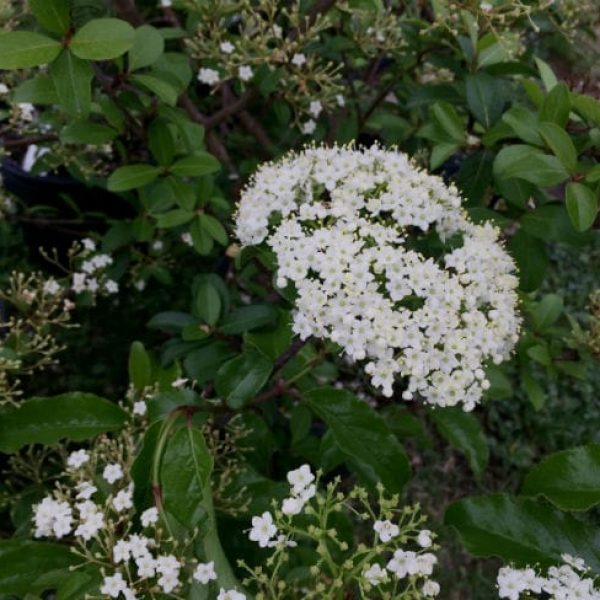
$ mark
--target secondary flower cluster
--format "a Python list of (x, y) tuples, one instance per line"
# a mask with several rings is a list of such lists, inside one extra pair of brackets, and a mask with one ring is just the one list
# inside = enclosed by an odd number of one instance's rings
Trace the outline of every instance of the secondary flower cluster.
[[(438, 558), (430, 550), (435, 549), (432, 532), (419, 526), (425, 521), (419, 514), (418, 507), (398, 507), (399, 497), (385, 498), (383, 487), (379, 487), (378, 509), (373, 507), (366, 491), (358, 486), (347, 495), (338, 490), (338, 481), (328, 484), (324, 492), (319, 489), (319, 480), (306, 464), (287, 474), (291, 495), (279, 506), (274, 502), (273, 513), (267, 511), (253, 518), (248, 537), (262, 548), (273, 548), (273, 553), (266, 562), (267, 570), (263, 567), (251, 568), (243, 561), (239, 564), (251, 574), (244, 584), (255, 583), (258, 589), (256, 599), (298, 597), (300, 591), (305, 598), (325, 598), (327, 590), (335, 593), (356, 590), (362, 598), (371, 598), (376, 588), (382, 597), (393, 599), (436, 597), (440, 591), (440, 585), (430, 578)], [(316, 547), (317, 562), (310, 567), (310, 581), (300, 581), (297, 589), (284, 579), (287, 562), (293, 563), (289, 555), (293, 549), (298, 548), (298, 554), (307, 556), (306, 541)], [(338, 533), (334, 525), (340, 513), (357, 517), (370, 540), (352, 547)], [(271, 595), (274, 589), (280, 590), (278, 595)]]
[(291, 281), (297, 292), (293, 329), (303, 339), (314, 336), (336, 342), (351, 360), (367, 360), (365, 368), (375, 386), (391, 397), (396, 376), (406, 377), (405, 400), (420, 394), (427, 403), (445, 406), (461, 404), (467, 410), (473, 408), (489, 385), (483, 369), (488, 361), (499, 363), (508, 358), (517, 340), (520, 325), (514, 263), (499, 241), (499, 231), (490, 225), (474, 225), (461, 208), (461, 199), (456, 188), (417, 168), (406, 155), (375, 146), (368, 149), (311, 147), (273, 163), (263, 165), (242, 195), (237, 214), (237, 234), (244, 246), (265, 242), (273, 249), (278, 262), (277, 285), (282, 289)]
[(600, 590), (595, 585), (595, 581), (589, 574), (589, 570), (582, 559), (563, 554), (562, 558), (565, 564), (549, 568), (545, 576), (538, 573), (532, 568), (518, 569), (507, 567), (501, 568), (498, 574), (497, 581), (499, 589), (499, 597), (511, 600), (518, 600), (522, 598), (530, 598), (534, 595), (552, 600), (600, 600)]

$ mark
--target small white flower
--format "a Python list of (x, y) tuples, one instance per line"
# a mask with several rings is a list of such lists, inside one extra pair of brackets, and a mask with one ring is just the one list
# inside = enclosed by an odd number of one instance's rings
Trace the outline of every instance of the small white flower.
[(164, 8), (168, 8), (172, 6), (172, 0), (160, 0), (160, 6)]
[(34, 521), (35, 527), (34, 538), (54, 536), (60, 538), (70, 533), (72, 521), (72, 510), (67, 502), (61, 502), (56, 500), (50, 496), (43, 499), (34, 509)]
[(93, 494), (98, 490), (91, 482), (87, 481), (83, 481), (76, 486), (76, 489), (78, 492), (75, 499), (80, 499), (89, 500)]
[(43, 290), (45, 294), (53, 296), (57, 294), (61, 289), (60, 284), (55, 280), (51, 278), (44, 283)]
[(92, 277), (87, 280), (86, 287), (86, 289), (91, 292), (94, 293), (99, 289), (99, 284), (96, 278)]
[(489, 2), (481, 2), (479, 6), (480, 9), (484, 12), (491, 12), (493, 9), (493, 5)]
[(133, 482), (127, 488), (119, 491), (116, 495), (112, 501), (112, 505), (117, 512), (122, 512), (129, 509), (133, 507)]
[(297, 53), (293, 55), (291, 62), (296, 66), (300, 67), (306, 63), (306, 58), (304, 54), (300, 53)]
[(152, 507), (143, 511), (140, 518), (142, 526), (147, 527), (158, 522), (159, 515), (157, 507)]
[(194, 579), (202, 584), (206, 584), (210, 582), (209, 581), (217, 579), (217, 575), (214, 569), (214, 561), (211, 561), (207, 563), (199, 563), (194, 571), (193, 576)]
[(388, 577), (387, 572), (378, 564), (373, 564), (368, 568), (364, 571), (363, 575), (370, 585), (375, 586), (385, 582)]
[(141, 416), (145, 415), (147, 411), (147, 405), (145, 401), (141, 400), (134, 402), (133, 409), (133, 414)]
[(244, 65), (239, 68), (238, 73), (239, 77), (241, 80), (246, 82), (253, 78), (253, 71), (251, 67), (249, 66)]
[(299, 514), (302, 510), (305, 504), (300, 498), (296, 497), (291, 497), (285, 499), (282, 503), (281, 509), (284, 514), (292, 516)]
[(118, 283), (113, 280), (109, 279), (107, 279), (104, 283), (104, 287), (106, 292), (110, 294), (113, 294), (118, 293), (119, 288)]
[(345, 105), (345, 99), (343, 95), (339, 94), (337, 95), (336, 96), (336, 101), (339, 107), (344, 107)]
[(0, 95), (6, 95), (9, 91), (9, 89), (7, 85), (3, 83), (0, 83)]
[(418, 535), (417, 542), (421, 547), (426, 548), (430, 547), (432, 544), (432, 536), (431, 531), (427, 530), (421, 530)]
[(429, 597), (433, 597), (437, 596), (440, 592), (440, 584), (432, 580), (427, 580), (424, 584), (422, 588), (422, 592), (425, 596)]
[(160, 240), (155, 240), (152, 244), (151, 249), (157, 252), (160, 252), (164, 247), (164, 243)]
[(74, 273), (72, 280), (72, 288), (75, 293), (80, 293), (86, 290), (86, 277), (85, 273)]
[(100, 592), (107, 595), (112, 598), (118, 598), (119, 594), (125, 591), (127, 585), (121, 573), (118, 572), (113, 575), (104, 577)]
[(154, 577), (156, 569), (155, 568), (155, 560), (150, 554), (146, 554), (139, 557), (134, 560), (136, 564), (138, 572), (138, 576), (143, 579), (148, 578)]
[(18, 103), (17, 105), (20, 115), (21, 119), (24, 121), (29, 122), (33, 121), (35, 113), (35, 108), (33, 104), (29, 103)]
[(172, 387), (177, 388), (181, 388), (183, 387), (188, 383), (189, 379), (187, 378), (177, 378), (171, 383)]
[(302, 133), (306, 135), (311, 135), (316, 129), (316, 123), (313, 119), (309, 119), (309, 120), (302, 124)]
[(235, 47), (231, 42), (227, 41), (220, 43), (220, 49), (223, 53), (227, 54), (231, 54), (235, 49)]
[(220, 80), (219, 74), (216, 70), (209, 68), (200, 68), (198, 75), (198, 80), (203, 83), (207, 85), (213, 85), (217, 84)]
[(105, 467), (103, 471), (103, 477), (109, 484), (113, 484), (124, 476), (122, 468), (118, 463), (110, 464)]
[(311, 471), (309, 464), (304, 464), (298, 468), (287, 473), (287, 479), (292, 488), (292, 489), (295, 494), (299, 494), (303, 490), (307, 488), (315, 479), (315, 475)]
[(148, 546), (153, 542), (148, 537), (141, 535), (133, 534), (129, 536), (128, 541), (131, 553), (134, 558), (138, 558), (149, 555)]
[(82, 238), (81, 242), (85, 250), (91, 251), (95, 251), (96, 247), (96, 243), (90, 238)]
[(131, 555), (130, 546), (128, 542), (124, 540), (118, 540), (113, 547), (113, 559), (116, 564), (122, 562), (126, 562), (130, 559)]
[(272, 515), (268, 512), (264, 512), (261, 517), (257, 516), (252, 518), (252, 528), (249, 534), (249, 539), (258, 543), (261, 548), (267, 547), (269, 542), (277, 533), (277, 528), (273, 522)]
[(319, 100), (315, 100), (310, 102), (309, 111), (309, 113), (315, 117), (316, 118), (319, 116), (322, 111), (322, 105), (320, 101)]
[(224, 588), (220, 588), (220, 591), (217, 597), (217, 600), (246, 600), (246, 595), (235, 590), (225, 590)]
[(78, 469), (89, 461), (90, 457), (89, 453), (82, 449), (80, 449), (71, 453), (68, 457), (67, 462), (67, 467), (74, 469)]
[(181, 241), (189, 246), (193, 246), (193, 240), (191, 234), (188, 232), (186, 232), (181, 234)]
[(134, 282), (134, 286), (138, 291), (142, 291), (145, 289), (146, 285), (146, 281), (142, 279), (141, 279)]
[(378, 534), (379, 539), (383, 542), (386, 543), (395, 537), (399, 535), (400, 532), (399, 527), (388, 520), (382, 521), (377, 519), (373, 526), (374, 531)]

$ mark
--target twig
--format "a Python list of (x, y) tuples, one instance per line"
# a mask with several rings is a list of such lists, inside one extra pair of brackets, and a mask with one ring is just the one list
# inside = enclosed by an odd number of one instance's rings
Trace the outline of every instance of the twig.
[(58, 136), (54, 134), (42, 134), (40, 135), (27, 137), (19, 139), (9, 140), (5, 140), (3, 143), (4, 148), (9, 149), (15, 149), (33, 144), (36, 144), (51, 141), (56, 141), (58, 138)]

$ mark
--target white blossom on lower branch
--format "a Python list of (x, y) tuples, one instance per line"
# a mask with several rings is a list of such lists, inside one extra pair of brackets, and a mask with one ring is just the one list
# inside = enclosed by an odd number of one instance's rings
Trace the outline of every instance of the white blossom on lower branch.
[[(337, 480), (320, 489), (318, 476), (311, 472), (308, 464), (288, 473), (291, 495), (280, 504), (274, 503), (272, 512), (266, 511), (254, 518), (247, 536), (261, 548), (271, 548), (271, 553), (262, 565), (253, 568), (243, 561), (238, 564), (249, 573), (243, 584), (257, 588), (256, 600), (284, 600), (299, 598), (326, 600), (343, 597), (349, 593), (363, 600), (378, 597), (394, 600), (413, 600), (436, 597), (440, 592), (440, 585), (431, 578), (437, 559), (435, 555), (434, 533), (421, 527), (425, 520), (417, 506), (400, 506), (398, 495), (387, 498), (382, 487), (378, 486), (378, 498), (373, 503), (365, 489), (357, 487), (345, 494), (341, 491)], [(305, 577), (287, 577), (294, 569), (296, 553), (304, 557), (314, 555), (314, 562), (308, 566)], [(349, 539), (336, 525), (351, 518), (356, 522), (360, 540)]]
[(277, 285), (281, 288), (292, 282), (298, 292), (292, 328), (303, 339), (313, 336), (334, 341), (352, 361), (366, 361), (365, 369), (373, 385), (390, 397), (397, 377), (405, 378), (404, 400), (419, 396), (431, 404), (445, 406), (462, 404), (466, 411), (474, 407), (490, 384), (483, 371), (489, 362), (498, 363), (508, 359), (518, 338), (519, 326), (516, 267), (501, 243), (499, 230), (491, 225), (474, 225), (461, 207), (461, 197), (453, 185), (447, 186), (442, 179), (420, 170), (402, 153), (374, 146), (368, 149), (312, 147), (261, 167), (241, 196), (236, 219), (237, 235), (244, 245), (268, 244), (277, 258)]

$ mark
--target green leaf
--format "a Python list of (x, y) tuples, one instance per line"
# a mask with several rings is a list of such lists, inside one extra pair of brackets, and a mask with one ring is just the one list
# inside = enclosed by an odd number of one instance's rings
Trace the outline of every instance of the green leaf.
[(544, 405), (546, 401), (546, 396), (542, 387), (527, 368), (521, 368), (521, 385), (533, 407), (537, 410), (540, 410)]
[[(154, 505), (152, 490), (152, 466), (159, 436), (163, 426), (163, 421), (157, 420), (147, 428), (139, 445), (137, 453), (131, 468), (130, 473), (134, 486), (134, 491), (133, 496), (136, 509), (140, 512), (150, 506)], [(149, 409), (152, 402), (156, 397), (155, 395), (149, 403)], [(153, 420), (152, 415), (149, 420)]]
[(600, 127), (600, 102), (596, 99), (590, 96), (574, 94), (572, 94), (571, 98), (574, 108), (586, 121)]
[(453, 106), (445, 102), (438, 102), (433, 107), (433, 113), (441, 127), (448, 136), (449, 140), (460, 144), (464, 142), (466, 138), (465, 129), (465, 124), (461, 119)]
[(519, 271), (520, 287), (523, 291), (528, 292), (536, 290), (543, 282), (548, 264), (548, 258), (544, 243), (521, 229), (509, 240), (508, 245), (509, 250), (516, 262)]
[(22, 82), (15, 90), (13, 98), (14, 102), (19, 103), (48, 104), (58, 104), (58, 99), (52, 79), (46, 73), (41, 73), (33, 77)]
[(541, 301), (533, 304), (531, 308), (531, 313), (535, 326), (538, 330), (542, 330), (554, 324), (563, 312), (564, 306), (562, 297), (556, 294), (545, 294)]
[(117, 192), (129, 190), (142, 187), (154, 181), (158, 176), (160, 171), (158, 167), (144, 164), (135, 164), (118, 168), (109, 177), (107, 183), (107, 187), (109, 191)]
[(502, 115), (502, 120), (510, 126), (518, 137), (529, 144), (542, 146), (544, 142), (539, 131), (539, 119), (532, 111), (520, 106), (515, 106)]
[(595, 572), (600, 568), (600, 535), (591, 531), (588, 526), (566, 514), (557, 512), (544, 505), (531, 500), (515, 498), (499, 494), (490, 496), (472, 497), (452, 503), (446, 511), (445, 523), (455, 528), (469, 552), (477, 556), (498, 556), (506, 562), (515, 562), (518, 566), (532, 565), (538, 563), (546, 567), (561, 563), (561, 554), (566, 553), (583, 558)]
[(502, 179), (519, 178), (530, 182), (540, 187), (551, 187), (560, 183), (568, 178), (568, 172), (556, 157), (547, 155), (535, 148), (525, 145), (514, 145), (503, 148), (498, 154), (494, 162), (494, 173), (496, 177)]
[(500, 80), (486, 73), (480, 72), (466, 77), (466, 87), (467, 103), (471, 112), (480, 123), (487, 129), (488, 129), (500, 118), (504, 104), (504, 97), (501, 85)]
[(129, 379), (137, 391), (140, 391), (151, 384), (151, 365), (150, 358), (143, 345), (140, 341), (135, 341), (131, 344), (128, 363)]
[(135, 38), (135, 31), (128, 23), (122, 20), (113, 18), (101, 18), (89, 21), (80, 29), (74, 35), (69, 46), (70, 50), (79, 58), (90, 60), (110, 60), (122, 55), (133, 46)]
[(570, 96), (568, 88), (564, 83), (557, 83), (544, 99), (540, 111), (540, 121), (544, 121), (551, 122), (562, 128), (568, 123), (571, 107)]
[(222, 365), (217, 374), (215, 382), (215, 387), (218, 395), (225, 400), (229, 407), (235, 410), (242, 408), (259, 392), (269, 379), (274, 365), (265, 355), (254, 349), (250, 349), (245, 351), (240, 355)]
[(55, 87), (59, 102), (64, 110), (71, 116), (77, 118), (86, 118), (90, 112), (91, 104), (91, 84), (93, 77), (92, 68), (88, 62), (73, 55), (69, 50), (65, 49), (55, 61), (49, 66), (49, 72)]
[(294, 336), (291, 324), (289, 312), (281, 310), (278, 317), (277, 326), (274, 328), (250, 332), (245, 335), (245, 341), (249, 344), (253, 345), (273, 360), (276, 360), (290, 345)]
[(52, 62), (59, 54), (62, 48), (60, 42), (42, 34), (26, 31), (15, 31), (0, 33), (0, 69), (19, 69), (32, 67), (46, 64)]
[(577, 152), (573, 143), (570, 137), (565, 130), (554, 123), (548, 122), (542, 122), (539, 126), (539, 131), (546, 144), (569, 172), (574, 173), (577, 168)]
[(174, 209), (157, 216), (157, 226), (160, 228), (173, 228), (189, 222), (194, 218), (195, 214), (194, 212), (182, 209)]
[(489, 449), (487, 440), (479, 421), (472, 413), (468, 413), (459, 408), (449, 407), (431, 411), (431, 416), (434, 421), (439, 432), (452, 446), (465, 455), (473, 472), (477, 477), (481, 477), (485, 471), (489, 458)]
[(596, 193), (588, 186), (580, 183), (570, 182), (566, 188), (566, 208), (573, 226), (579, 231), (584, 231), (588, 229), (593, 225), (598, 213), (598, 199)]
[(198, 385), (200, 386), (214, 378), (221, 365), (236, 354), (229, 345), (224, 342), (219, 341), (211, 343), (188, 354), (184, 361), (184, 367), (188, 376), (194, 380), (196, 380)]
[(191, 529), (196, 526), (205, 513), (201, 505), (213, 466), (213, 460), (201, 432), (191, 427), (186, 427), (179, 430), (168, 440), (164, 454), (161, 461), (160, 478), (162, 497), (165, 509), (179, 521), (185, 527)]
[(201, 227), (215, 240), (220, 244), (224, 246), (228, 244), (228, 237), (225, 229), (218, 219), (210, 215), (204, 213), (199, 215), (199, 219)]
[(70, 11), (69, 0), (29, 0), (29, 6), (32, 13), (40, 25), (49, 31), (56, 34), (63, 35), (70, 28)]
[(191, 176), (193, 177), (206, 175), (218, 171), (220, 168), (220, 164), (214, 156), (208, 153), (202, 153), (200, 156), (199, 154), (182, 158), (175, 162), (169, 169), (171, 173), (180, 176)]
[(197, 252), (202, 255), (208, 255), (213, 248), (214, 242), (212, 237), (202, 226), (198, 215), (192, 222), (189, 228), (189, 232), (191, 236), (194, 247)]
[(171, 333), (177, 333), (186, 326), (196, 323), (196, 320), (190, 315), (186, 313), (175, 311), (165, 311), (155, 315), (148, 321), (147, 326), (148, 328), (162, 330)]
[(64, 571), (64, 578), (69, 577), (69, 567), (79, 562), (76, 556), (72, 553), (67, 545), (36, 541), (14, 540), (0, 540), (0, 589), (3, 594), (24, 596), (36, 590), (42, 592), (46, 590), (34, 587), (35, 580), (52, 571)]
[(156, 95), (163, 102), (170, 106), (175, 106), (178, 98), (178, 92), (172, 85), (165, 80), (152, 75), (142, 74), (137, 74), (130, 77), (130, 80), (136, 83)]
[(134, 71), (151, 65), (159, 59), (164, 50), (164, 38), (157, 29), (149, 25), (143, 25), (135, 30), (135, 36), (133, 45), (129, 51), (128, 60), (129, 71)]
[(195, 314), (207, 324), (212, 326), (216, 324), (220, 316), (222, 308), (221, 296), (215, 286), (208, 280), (206, 279), (198, 285), (194, 301)]
[(262, 327), (276, 322), (278, 314), (274, 306), (266, 304), (256, 304), (242, 307), (227, 315), (222, 320), (219, 328), (222, 333), (228, 335), (234, 335)]
[(558, 80), (556, 76), (550, 66), (544, 61), (538, 57), (534, 57), (541, 78), (545, 88), (548, 93), (558, 84)]
[(587, 510), (600, 503), (600, 446), (595, 444), (573, 448), (546, 456), (539, 465), (530, 470), (523, 485), (522, 493), (526, 495), (542, 495), (562, 510), (574, 511)]
[(78, 120), (70, 123), (63, 128), (60, 133), (60, 139), (63, 144), (81, 144), (100, 145), (111, 142), (117, 136), (117, 132), (113, 128), (86, 120)]
[(168, 121), (159, 118), (154, 120), (148, 129), (148, 145), (153, 156), (160, 165), (165, 166), (169, 165), (172, 161), (175, 154), (175, 141), (171, 132)]
[(388, 492), (395, 493), (400, 491), (410, 476), (410, 467), (404, 450), (394, 435), (388, 428), (383, 418), (365, 402), (360, 400), (348, 391), (329, 388), (322, 388), (305, 393), (303, 398), (318, 417), (328, 425), (337, 445), (345, 454), (359, 462), (368, 473), (371, 482), (381, 482)]
[(72, 392), (52, 397), (36, 397), (21, 403), (18, 408), (7, 410), (0, 415), (0, 452), (14, 452), (26, 445), (36, 443), (51, 445), (63, 439), (75, 440), (77, 441), (87, 439), (101, 433), (120, 429), (126, 421), (127, 415), (118, 405), (93, 394), (78, 392)]

